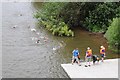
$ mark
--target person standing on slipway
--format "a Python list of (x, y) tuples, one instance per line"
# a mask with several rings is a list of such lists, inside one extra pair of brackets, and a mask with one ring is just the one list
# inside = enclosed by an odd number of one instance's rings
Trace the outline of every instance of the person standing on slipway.
[(91, 62), (92, 54), (92, 49), (89, 47), (88, 46), (85, 57), (86, 61), (86, 63), (85, 67), (91, 66)]
[(74, 62), (75, 59), (77, 61), (79, 66), (81, 66), (80, 63), (79, 58), (78, 60), (79, 52), (78, 48), (77, 48), (75, 49), (74, 49), (72, 53), (73, 53), (72, 62), (72, 66)]

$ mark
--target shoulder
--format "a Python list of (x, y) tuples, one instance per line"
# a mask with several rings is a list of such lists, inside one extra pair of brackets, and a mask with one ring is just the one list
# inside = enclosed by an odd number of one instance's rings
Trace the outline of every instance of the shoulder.
[(75, 51), (74, 49), (73, 51)]
[(89, 50), (92, 52), (92, 49)]
[(75, 50), (71, 51), (74, 52), (75, 52)]
[(75, 51), (79, 53), (79, 50), (77, 50)]

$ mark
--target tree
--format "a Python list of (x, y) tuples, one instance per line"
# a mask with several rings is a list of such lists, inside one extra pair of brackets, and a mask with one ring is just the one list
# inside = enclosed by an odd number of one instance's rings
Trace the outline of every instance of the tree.
[(110, 46), (110, 47), (114, 49), (115, 52), (116, 50), (119, 54), (120, 42), (120, 18), (114, 18), (113, 21), (109, 27), (106, 33), (105, 32), (105, 37), (106, 37)]
[(97, 5), (95, 9), (91, 11), (89, 11), (89, 15), (90, 16), (86, 17), (85, 24), (86, 25), (88, 30), (90, 31), (97, 32), (106, 32), (107, 28), (108, 28), (110, 23), (112, 19), (116, 17), (120, 17), (120, 13), (119, 15), (120, 11), (120, 8), (119, 10), (120, 6), (120, 3), (118, 2), (119, 3), (115, 2), (117, 3), (113, 2), (109, 2), (105, 3), (102, 3), (98, 5)]
[(61, 12), (63, 8), (67, 3), (60, 2), (62, 3), (56, 2), (50, 2), (46, 3), (43, 3), (41, 11), (39, 11), (33, 16), (38, 19), (40, 26), (43, 26), (54, 35), (61, 36), (74, 36), (74, 33), (66, 23), (63, 23), (65, 22), (61, 19), (63, 18), (60, 18), (60, 12)]

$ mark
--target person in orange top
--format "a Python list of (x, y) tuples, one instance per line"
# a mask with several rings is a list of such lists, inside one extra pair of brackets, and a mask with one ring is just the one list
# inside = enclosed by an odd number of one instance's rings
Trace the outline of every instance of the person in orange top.
[(105, 53), (105, 47), (103, 46), (100, 47), (100, 52), (102, 60), (102, 63), (104, 61)]
[(91, 47), (88, 47), (86, 53), (85, 57), (86, 61), (86, 63), (85, 67), (90, 66), (90, 62), (92, 57), (92, 49), (89, 48)]

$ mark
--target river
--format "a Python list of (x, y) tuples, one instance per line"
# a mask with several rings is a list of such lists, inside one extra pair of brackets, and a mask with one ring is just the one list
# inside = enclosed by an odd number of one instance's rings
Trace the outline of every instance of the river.
[[(54, 36), (43, 28), (42, 27), (38, 28), (37, 21), (37, 20), (33, 18), (33, 14), (40, 8), (41, 3), (23, 2), (13, 2), (7, 3), (7, 2), (2, 4), (2, 77), (5, 78), (68, 78), (67, 74), (64, 71), (60, 65), (61, 64), (65, 63), (69, 63), (71, 62), (72, 50), (77, 47), (79, 48), (81, 56), (81, 60), (84, 60), (85, 52), (86, 49), (89, 45), (92, 49), (94, 54), (99, 54), (99, 51), (100, 45), (104, 45), (106, 48), (106, 53), (107, 58), (116, 58), (119, 56), (116, 54), (112, 54), (112, 53), (107, 47), (108, 45), (106, 40), (103, 36), (103, 34), (93, 34), (83, 29), (77, 28), (79, 29), (75, 29), (75, 37), (60, 37)], [(35, 32), (31, 31), (32, 28), (34, 28), (38, 31)], [(38, 40), (39, 38), (40, 42), (41, 43), (36, 43), (37, 38)]]

